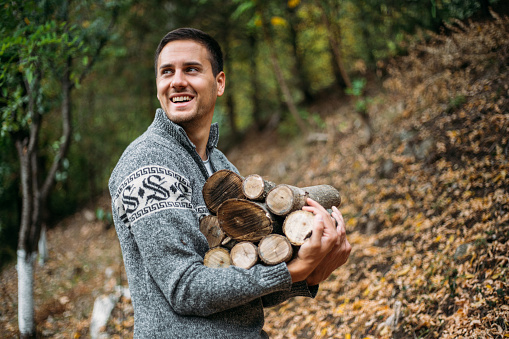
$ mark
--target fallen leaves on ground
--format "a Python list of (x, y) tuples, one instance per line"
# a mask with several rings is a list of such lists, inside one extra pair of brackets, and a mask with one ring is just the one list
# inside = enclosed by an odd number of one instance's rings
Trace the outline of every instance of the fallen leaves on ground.
[[(447, 27), (447, 32), (409, 46), (409, 55), (398, 59), (390, 68), (384, 91), (370, 91), (374, 99), (369, 111), (376, 132), (371, 143), (366, 144), (367, 137), (351, 102), (331, 99), (309, 108), (313, 113), (329, 112), (323, 115), (326, 137), (311, 144), (296, 137), (286, 141), (274, 134), (254, 134), (228, 155), (243, 175), (259, 174), (276, 183), (286, 183), (302, 187), (330, 183), (342, 193), (341, 210), (346, 220), (348, 237), (353, 249), (349, 261), (322, 283), (316, 299), (295, 298), (265, 311), (266, 317), (265, 330), (274, 338), (504, 338), (509, 334), (509, 287), (507, 277), (509, 266), (509, 160), (509, 19), (499, 18), (485, 23), (456, 23)], [(41, 337), (76, 338), (87, 335), (93, 301), (96, 296), (126, 283), (114, 230), (96, 222), (86, 222), (79, 214), (49, 231), (50, 258), (46, 266), (36, 270), (36, 316)], [(2, 272), (0, 322), (8, 336), (16, 333), (16, 272), (12, 267)], [(112, 318), (103, 330), (111, 338), (132, 337), (133, 315), (130, 299), (122, 297), (113, 311)]]

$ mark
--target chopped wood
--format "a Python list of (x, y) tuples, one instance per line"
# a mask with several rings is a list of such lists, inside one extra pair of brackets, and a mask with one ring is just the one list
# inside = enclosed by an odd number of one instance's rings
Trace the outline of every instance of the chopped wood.
[(221, 246), (230, 250), (237, 244), (238, 244), (238, 241), (227, 236), (226, 236), (223, 241), (222, 240)]
[(270, 181), (264, 180), (259, 174), (253, 174), (248, 176), (243, 180), (242, 189), (244, 194), (247, 198), (252, 200), (263, 201), (266, 197), (269, 191), (277, 185)]
[(200, 231), (204, 234), (206, 238), (210, 248), (213, 248), (221, 245), (226, 236), (220, 227), (219, 222), (217, 216), (211, 215), (206, 215), (200, 219), (199, 227)]
[(208, 267), (215, 268), (225, 268), (231, 266), (231, 261), (230, 254), (228, 250), (220, 247), (216, 247), (206, 252), (204, 259), (204, 265)]
[(283, 216), (297, 210), (301, 210), (306, 204), (306, 200), (308, 197), (316, 201), (326, 209), (329, 209), (333, 206), (339, 206), (341, 203), (341, 198), (339, 192), (333, 187), (329, 185), (320, 185), (301, 188), (285, 184), (281, 184), (270, 190), (266, 198), (266, 203), (269, 210), (273, 213), (277, 215)]
[(243, 268), (248, 269), (255, 265), (258, 260), (258, 248), (251, 242), (244, 241), (238, 243), (231, 249), (230, 254), (231, 260), (233, 265), (239, 267)]
[(293, 252), (292, 246), (288, 239), (282, 235), (274, 234), (270, 234), (265, 237), (260, 241), (258, 247), (259, 251), (259, 256), (262, 261), (268, 265), (275, 265), (284, 262), (288, 261), (292, 256)]
[(211, 213), (216, 214), (219, 206), (225, 201), (232, 198), (245, 198), (245, 197), (242, 191), (242, 186), (243, 178), (235, 172), (228, 170), (219, 170), (209, 177), (203, 187), (202, 192), (205, 203)]
[(291, 213), (286, 217), (283, 226), (283, 231), (290, 243), (296, 246), (301, 246), (307, 238), (311, 235), (313, 226), (314, 214), (310, 212), (306, 211), (299, 210)]
[(220, 227), (227, 236), (239, 241), (250, 241), (255, 242), (260, 240), (265, 236), (269, 234), (273, 231), (273, 220), (271, 215), (267, 209), (262, 204), (244, 199), (228, 199), (219, 206), (217, 214)]

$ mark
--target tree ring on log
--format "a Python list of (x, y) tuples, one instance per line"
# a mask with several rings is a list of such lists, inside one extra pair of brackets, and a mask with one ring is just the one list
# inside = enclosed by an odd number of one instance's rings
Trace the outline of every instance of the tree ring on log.
[(233, 265), (241, 268), (248, 269), (252, 267), (258, 260), (258, 248), (251, 242), (244, 241), (238, 243), (231, 249), (230, 254), (231, 260)]
[(240, 241), (247, 241), (256, 242), (272, 232), (273, 228), (271, 215), (261, 206), (258, 203), (244, 199), (228, 199), (219, 206), (217, 214), (220, 226), (223, 231), (227, 235), (233, 239)]
[(228, 199), (235, 198), (245, 198), (245, 197), (242, 191), (242, 186), (243, 178), (235, 172), (228, 170), (219, 170), (208, 178), (203, 187), (202, 192), (205, 203), (210, 212), (216, 214), (219, 206)]
[(283, 226), (283, 231), (290, 243), (297, 246), (301, 246), (305, 241), (311, 235), (313, 227), (314, 219), (314, 214), (307, 211), (299, 210), (291, 213), (286, 217)]
[(287, 238), (281, 235), (275, 234), (270, 234), (263, 238), (260, 242), (258, 246), (259, 251), (259, 255), (263, 262), (269, 265), (275, 265), (284, 262), (288, 261), (292, 256), (293, 252), (292, 246)]
[(216, 247), (207, 251), (204, 257), (204, 265), (211, 268), (225, 268), (231, 266), (231, 261), (230, 254), (228, 250), (220, 247)]

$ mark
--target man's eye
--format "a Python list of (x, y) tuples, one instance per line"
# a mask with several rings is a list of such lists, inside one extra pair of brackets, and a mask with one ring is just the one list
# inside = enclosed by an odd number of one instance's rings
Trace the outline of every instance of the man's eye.
[(198, 70), (198, 68), (194, 67), (190, 67), (186, 70), (189, 72), (197, 72)]
[(172, 70), (166, 69), (167, 70), (163, 70), (162, 73), (164, 75), (171, 74), (174, 72)]

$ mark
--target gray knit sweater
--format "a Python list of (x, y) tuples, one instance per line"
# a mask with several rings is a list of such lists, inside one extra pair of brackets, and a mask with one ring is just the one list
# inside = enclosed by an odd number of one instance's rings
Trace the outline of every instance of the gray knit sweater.
[[(135, 314), (134, 338), (259, 338), (267, 335), (262, 331), (264, 320), (263, 307), (275, 305), (293, 296), (315, 296), (318, 287), (309, 287), (303, 282), (292, 285), (290, 275), (284, 263), (273, 266), (256, 265), (248, 270), (232, 266), (220, 269), (210, 268), (203, 265), (204, 255), (209, 248), (206, 239), (199, 230), (199, 217), (209, 213), (203, 200), (202, 188), (208, 176), (205, 166), (183, 129), (170, 121), (162, 110), (158, 108), (154, 121), (145, 133), (138, 138), (125, 150), (111, 176), (109, 183), (115, 225), (121, 247)], [(218, 124), (212, 124), (208, 146), (209, 158), (214, 170), (227, 169), (239, 172), (216, 147), (218, 139)]]

